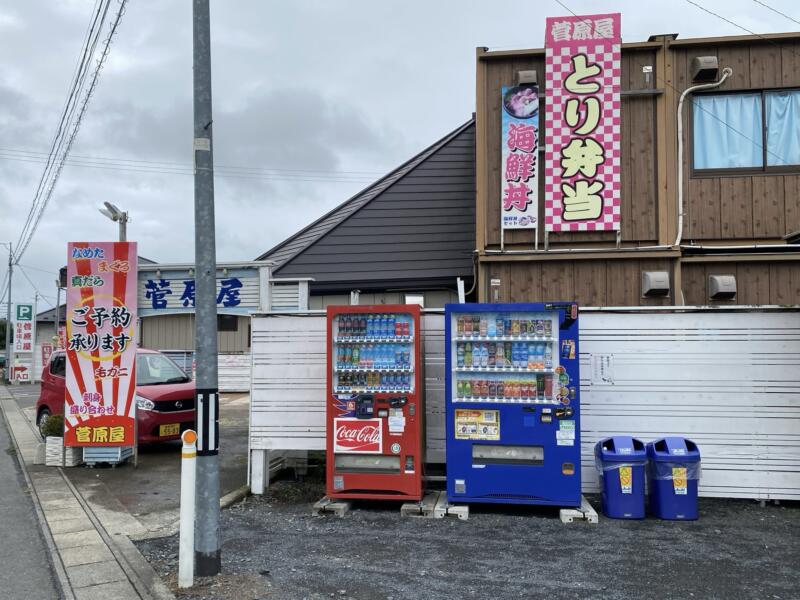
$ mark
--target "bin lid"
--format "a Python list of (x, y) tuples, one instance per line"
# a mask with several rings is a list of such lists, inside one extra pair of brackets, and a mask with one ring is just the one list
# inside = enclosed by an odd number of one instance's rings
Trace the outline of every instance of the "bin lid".
[(652, 441), (647, 444), (647, 454), (650, 459), (657, 461), (680, 462), (696, 462), (700, 461), (700, 454), (698, 446), (690, 440), (682, 437), (666, 437)]
[(645, 462), (646, 458), (646, 450), (643, 442), (630, 436), (615, 436), (598, 441), (595, 447), (595, 454), (602, 460), (608, 462), (632, 462), (634, 463)]

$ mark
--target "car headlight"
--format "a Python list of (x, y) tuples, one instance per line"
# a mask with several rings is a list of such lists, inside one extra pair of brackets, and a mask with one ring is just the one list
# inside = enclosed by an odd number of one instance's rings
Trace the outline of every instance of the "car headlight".
[(137, 409), (141, 410), (150, 411), (155, 408), (155, 404), (150, 400), (146, 398), (136, 395), (136, 403)]

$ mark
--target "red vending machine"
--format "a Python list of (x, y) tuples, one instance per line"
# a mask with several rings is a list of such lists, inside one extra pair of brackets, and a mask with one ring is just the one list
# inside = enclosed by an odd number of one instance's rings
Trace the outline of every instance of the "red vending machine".
[(420, 308), (415, 305), (380, 305), (376, 306), (330, 306), (327, 310), (327, 495), (332, 498), (355, 499), (420, 500), (422, 496), (423, 434), (424, 412), (420, 371)]

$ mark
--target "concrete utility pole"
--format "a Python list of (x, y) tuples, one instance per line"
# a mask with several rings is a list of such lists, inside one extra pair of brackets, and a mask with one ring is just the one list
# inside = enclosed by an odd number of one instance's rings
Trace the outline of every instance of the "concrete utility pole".
[(198, 443), (196, 477), (196, 509), (195, 550), (196, 572), (197, 576), (211, 576), (220, 573), (221, 561), (219, 531), (218, 394), (215, 228), (212, 135), (212, 114), (209, 0), (193, 0), (193, 60), (195, 192), (195, 281), (196, 421)]
[(9, 253), (8, 264), (8, 283), (7, 306), (7, 310), (5, 338), (6, 343), (5, 366), (6, 381), (10, 384), (11, 382), (12, 355), (11, 350), (11, 337), (12, 331), (11, 324), (11, 320), (12, 304), (11, 306), (12, 290), (13, 260), (12, 243), (8, 242)]

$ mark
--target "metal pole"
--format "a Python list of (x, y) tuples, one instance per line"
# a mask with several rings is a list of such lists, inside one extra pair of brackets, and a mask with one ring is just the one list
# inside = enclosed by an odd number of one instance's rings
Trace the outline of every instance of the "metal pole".
[(195, 272), (196, 290), (195, 299), (196, 393), (196, 425), (198, 432), (197, 484), (195, 549), (196, 571), (198, 576), (211, 576), (219, 573), (221, 564), (219, 534), (218, 409), (216, 271), (214, 200), (212, 140), (212, 113), (209, 0), (193, 0), (193, 60), (195, 199)]
[(182, 435), (181, 473), (180, 506), (179, 555), (178, 587), (187, 589), (193, 585), (194, 575), (194, 534), (195, 512), (196, 460), (196, 446), (197, 434), (192, 430), (187, 430)]
[(11, 346), (11, 335), (12, 331), (11, 324), (11, 317), (12, 307), (11, 305), (12, 291), (13, 259), (12, 244), (10, 241), (8, 244), (9, 251), (8, 266), (8, 283), (7, 306), (6, 329), (6, 352), (5, 367), (7, 383), (11, 384)]
[(58, 349), (59, 332), (60, 320), (60, 293), (61, 289), (59, 280), (56, 280), (57, 291), (55, 311), (55, 318), (54, 337), (54, 341), (53, 339), (55, 349)]

